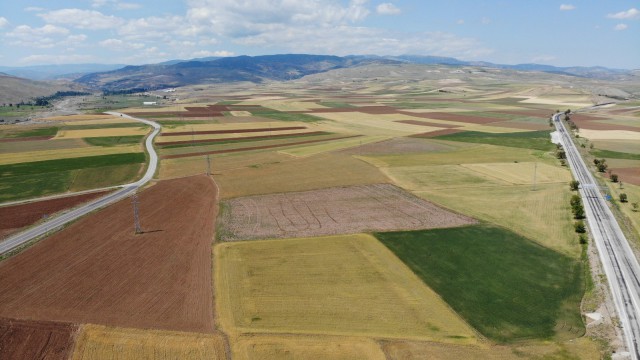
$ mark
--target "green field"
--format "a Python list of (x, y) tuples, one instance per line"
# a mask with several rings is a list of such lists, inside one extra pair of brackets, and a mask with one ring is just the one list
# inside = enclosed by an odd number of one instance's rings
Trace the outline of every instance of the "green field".
[(463, 132), (446, 135), (437, 136), (436, 139), (465, 142), (489, 144), (495, 145), (548, 151), (553, 149), (555, 145), (550, 142), (550, 131), (543, 130), (541, 131), (536, 131), (509, 133), (496, 134), (472, 131)]
[(134, 135), (130, 136), (122, 136), (100, 137), (94, 137), (84, 138), (85, 142), (91, 145), (96, 146), (110, 147), (120, 145), (127, 145), (141, 143), (144, 137), (140, 135)]
[(261, 109), (259, 110), (252, 110), (251, 112), (253, 115), (272, 119), (284, 121), (290, 121), (313, 122), (324, 121), (324, 119), (312, 115), (301, 113), (290, 113), (269, 109), (265, 110)]
[(135, 122), (130, 123), (123, 123), (101, 124), (74, 125), (63, 126), (62, 130), (73, 130), (100, 129), (123, 128), (150, 128), (150, 126)]
[(37, 128), (24, 131), (17, 131), (13, 130), (7, 131), (2, 131), (0, 137), (9, 138), (18, 138), (37, 137), (52, 136), (52, 137), (56, 135), (58, 131), (58, 127), (44, 127), (40, 128)]
[(405, 232), (376, 233), (377, 237), (415, 272), (428, 285), (432, 288), (455, 310), (473, 326), (488, 338), (504, 343), (527, 339), (564, 339), (582, 336), (585, 330), (580, 313), (580, 303), (584, 290), (582, 263), (534, 243), (510, 231), (490, 225), (475, 225), (458, 228)]
[(172, 144), (168, 145), (156, 144), (161, 148), (166, 149), (188, 147), (198, 146), (217, 145), (245, 143), (256, 143), (255, 146), (261, 146), (263, 141), (280, 140), (313, 137), (323, 135), (333, 135), (333, 133), (327, 132), (317, 132), (311, 133), (292, 134), (284, 136), (280, 136), (266, 137), (262, 139), (241, 138), (227, 139), (222, 138), (216, 139), (212, 139), (210, 141), (187, 142), (179, 144)]
[(605, 150), (594, 149), (591, 152), (592, 155), (597, 158), (614, 159), (640, 160), (640, 154), (636, 154), (630, 153)]
[[(68, 159), (51, 160), (16, 164), (0, 166), (0, 201), (3, 202), (42, 196), (73, 190), (88, 189), (104, 186), (115, 185), (130, 179), (138, 173), (140, 164), (145, 162), (145, 153), (128, 153), (122, 154), (96, 156)], [(119, 167), (125, 167), (125, 171), (115, 169)], [(133, 164), (137, 164), (136, 168), (129, 166)]]

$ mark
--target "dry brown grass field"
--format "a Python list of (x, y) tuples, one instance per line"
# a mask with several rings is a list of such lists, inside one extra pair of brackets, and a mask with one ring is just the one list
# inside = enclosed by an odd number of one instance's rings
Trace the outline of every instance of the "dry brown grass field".
[(205, 334), (181, 332), (108, 327), (97, 325), (88, 324), (81, 326), (71, 360), (80, 360), (110, 359), (117, 360), (206, 360), (228, 359), (224, 337), (219, 334)]
[(332, 188), (303, 192), (293, 192), (237, 198), (223, 202), (223, 210), (218, 225), (218, 235), (221, 240), (238, 240), (270, 238), (302, 237), (379, 231), (412, 230), (461, 226), (475, 223), (474, 219), (451, 212), (422, 200), (399, 188), (389, 184), (374, 184), (357, 186)]

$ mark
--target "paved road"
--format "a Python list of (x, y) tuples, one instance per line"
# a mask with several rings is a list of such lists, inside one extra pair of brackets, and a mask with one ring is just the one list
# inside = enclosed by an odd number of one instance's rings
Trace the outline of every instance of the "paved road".
[(599, 190), (596, 182), (584, 162), (560, 118), (562, 114), (555, 114), (554, 119), (555, 125), (561, 136), (561, 141), (567, 155), (567, 159), (575, 179), (580, 182), (580, 192), (585, 208), (588, 223), (607, 276), (622, 328), (629, 353), (629, 357), (636, 360), (640, 360), (640, 266), (622, 231)]
[(136, 118), (123, 114), (115, 112), (109, 112), (111, 115), (124, 117), (145, 123), (155, 128), (150, 135), (146, 138), (145, 146), (150, 157), (149, 165), (145, 174), (141, 179), (133, 183), (124, 185), (118, 190), (73, 210), (56, 217), (20, 233), (14, 235), (0, 242), (0, 255), (10, 251), (31, 240), (58, 228), (87, 214), (131, 195), (139, 188), (152, 179), (157, 169), (158, 157), (152, 144), (155, 137), (159, 133), (161, 128), (159, 124), (148, 120)]

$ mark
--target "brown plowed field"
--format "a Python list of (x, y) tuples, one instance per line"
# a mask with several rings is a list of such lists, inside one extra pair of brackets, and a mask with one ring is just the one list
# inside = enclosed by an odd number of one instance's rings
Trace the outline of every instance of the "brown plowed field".
[(474, 219), (448, 211), (429, 202), (418, 198), (390, 184), (370, 185), (334, 188), (294, 193), (285, 193), (238, 198), (225, 202), (226, 209), (219, 222), (221, 229), (218, 235), (224, 240), (236, 240), (317, 236), (378, 231), (405, 230), (452, 227), (475, 223)]
[(425, 126), (433, 127), (448, 128), (456, 128), (461, 127), (457, 125), (447, 124), (440, 124), (421, 121), (413, 120), (400, 120), (395, 122), (414, 125)]
[(477, 124), (485, 124), (499, 121), (503, 121), (505, 119), (497, 118), (485, 117), (469, 115), (458, 114), (454, 113), (434, 112), (419, 114), (412, 113), (412, 116), (422, 117), (427, 118), (450, 121), (463, 122)]
[(574, 114), (570, 116), (573, 122), (580, 128), (595, 130), (618, 130), (639, 131), (638, 127), (614, 124), (609, 124), (601, 122), (596, 122), (595, 120), (605, 121), (607, 119), (605, 118), (591, 116)]
[(300, 126), (292, 126), (290, 127), (262, 128), (244, 129), (220, 130), (203, 131), (189, 132), (190, 131), (182, 132), (177, 132), (163, 133), (162, 136), (169, 136), (192, 135), (197, 135), (220, 134), (248, 133), (255, 132), (260, 132), (269, 131), (276, 132), (274, 131), (297, 130), (306, 129), (306, 127)]
[(636, 185), (640, 185), (640, 168), (636, 167), (632, 167), (630, 168), (618, 168), (612, 169), (613, 173), (618, 174), (621, 181), (632, 184)]
[(0, 207), (0, 239), (24, 227), (32, 224), (42, 219), (45, 215), (49, 216), (63, 210), (71, 208), (99, 197), (107, 193), (107, 191), (99, 192), (61, 198), (22, 204), (10, 206)]
[(140, 221), (145, 234), (134, 235), (131, 200), (126, 199), (84, 218), (19, 254), (0, 263), (0, 316), (16, 318), (91, 323), (125, 327), (201, 332), (212, 332), (214, 328), (213, 319), (211, 276), (211, 245), (214, 234), (214, 220), (217, 214), (215, 185), (209, 177), (202, 175), (160, 182), (139, 195)]
[(74, 341), (74, 335), (77, 330), (76, 326), (71, 324), (42, 321), (29, 321), (0, 318), (0, 359), (12, 360), (25, 359), (56, 360), (67, 360), (70, 356)]
[(361, 136), (359, 135), (355, 135), (351, 136), (342, 136), (334, 138), (326, 139), (309, 140), (291, 143), (278, 144), (261, 146), (246, 147), (242, 148), (220, 150), (216, 150), (212, 151), (191, 153), (161, 156), (161, 159), (167, 159), (187, 157), (198, 156), (212, 154), (216, 154), (238, 152), (254, 150), (258, 150), (274, 148), (305, 144), (337, 140), (351, 138)]
[(165, 142), (163, 141), (154, 143), (159, 146), (164, 146), (180, 144), (189, 144), (208, 143), (225, 142), (241, 140), (255, 140), (274, 139), (292, 137), (301, 137), (313, 135), (329, 135), (331, 134), (326, 132), (320, 131), (315, 131), (311, 132), (307, 132), (291, 134), (286, 134), (264, 135), (259, 136), (239, 137), (226, 138), (208, 139), (196, 140), (174, 141), (170, 141)]
[(554, 112), (553, 110), (539, 109), (532, 109), (530, 110), (505, 110), (495, 111), (496, 113), (503, 114), (518, 115), (522, 115), (526, 117), (539, 117), (548, 119)]

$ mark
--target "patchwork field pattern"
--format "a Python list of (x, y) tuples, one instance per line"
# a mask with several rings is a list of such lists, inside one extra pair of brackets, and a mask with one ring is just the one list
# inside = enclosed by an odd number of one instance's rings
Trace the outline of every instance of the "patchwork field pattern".
[(132, 220), (131, 201), (126, 199), (80, 220), (17, 255), (0, 262), (0, 315), (6, 317), (102, 324), (114, 326), (200, 332), (213, 332), (210, 246), (214, 235), (214, 219), (217, 213), (215, 185), (206, 175), (160, 182), (139, 195), (140, 218), (143, 234), (135, 235)]
[(227, 359), (224, 338), (219, 334), (205, 334), (151, 330), (116, 328), (88, 324), (81, 327), (73, 355), (72, 360), (116, 359), (123, 360), (195, 360), (206, 359), (210, 360)]
[(31, 359), (64, 360), (68, 359), (74, 344), (74, 335), (77, 330), (76, 326), (71, 324), (42, 321), (30, 321), (0, 318), (0, 359)]
[(437, 228), (459, 226), (475, 223), (473, 219), (449, 211), (414, 196), (392, 185), (386, 184), (333, 188), (304, 192), (275, 194), (232, 199), (225, 202), (218, 233), (222, 240), (238, 240), (270, 238), (301, 237), (379, 231)]
[(369, 235), (349, 235), (315, 238), (256, 241), (218, 244), (215, 248), (216, 305), (222, 329), (232, 336), (242, 333), (316, 334), (418, 339), (458, 343), (473, 343), (477, 341), (473, 330), (448, 308), (439, 296), (421, 282), (410, 270), (376, 239)]
[(308, 336), (300, 335), (296, 336), (256, 335), (241, 335), (233, 341), (233, 358), (244, 360), (256, 359), (271, 360), (322, 359), (345, 360), (385, 360), (385, 355), (375, 341), (365, 338), (352, 338), (344, 336)]

